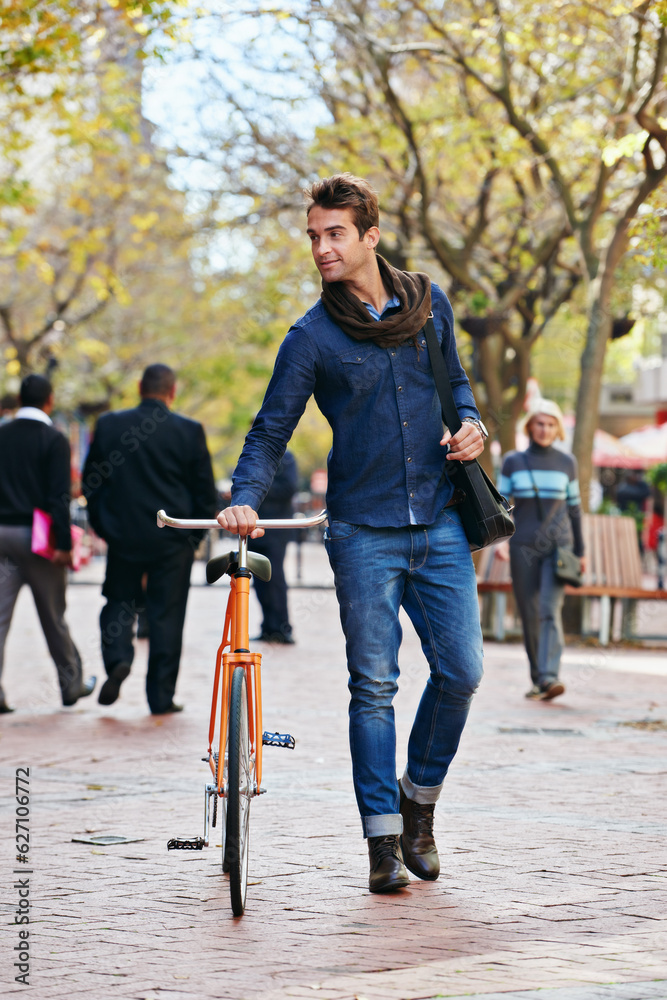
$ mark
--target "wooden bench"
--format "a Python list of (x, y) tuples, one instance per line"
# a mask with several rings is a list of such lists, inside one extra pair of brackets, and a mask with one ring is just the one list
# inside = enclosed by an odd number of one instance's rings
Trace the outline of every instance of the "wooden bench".
[[(609, 644), (614, 602), (620, 599), (622, 607), (622, 637), (628, 639), (639, 638), (634, 632), (634, 620), (637, 601), (667, 600), (667, 590), (647, 589), (642, 582), (642, 568), (634, 518), (613, 515), (583, 514), (582, 525), (587, 561), (583, 584), (580, 588), (565, 586), (565, 594), (583, 599), (582, 618), (582, 635), (593, 634), (590, 626), (592, 600), (598, 600), (600, 605), (598, 635), (601, 646)], [(495, 557), (495, 547), (489, 547), (475, 556), (478, 588), (484, 606), (485, 595), (490, 595), (492, 602), (492, 634), (499, 642), (505, 638), (505, 617), (507, 609), (507, 595), (512, 593), (512, 587), (509, 562)], [(656, 636), (643, 636), (642, 638), (667, 638), (667, 634)]]

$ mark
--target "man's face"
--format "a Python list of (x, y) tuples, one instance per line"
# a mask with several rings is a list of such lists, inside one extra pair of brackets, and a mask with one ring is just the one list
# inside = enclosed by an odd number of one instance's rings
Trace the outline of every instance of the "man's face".
[(559, 428), (558, 421), (554, 417), (544, 414), (538, 414), (531, 419), (528, 429), (530, 436), (536, 443), (543, 447), (548, 447), (552, 445), (558, 436)]
[(380, 235), (376, 228), (369, 229), (361, 240), (354, 221), (352, 208), (337, 208), (327, 209), (314, 205), (308, 216), (307, 233), (311, 241), (312, 252), (315, 263), (322, 277), (325, 282), (352, 281), (363, 273), (374, 255), (373, 249), (377, 242), (376, 233)]

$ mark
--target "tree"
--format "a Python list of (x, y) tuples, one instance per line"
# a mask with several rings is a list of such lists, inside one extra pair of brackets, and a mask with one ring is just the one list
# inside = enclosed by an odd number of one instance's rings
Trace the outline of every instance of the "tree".
[[(495, 422), (503, 448), (512, 447), (514, 421), (523, 403), (532, 350), (545, 328), (567, 302), (583, 300), (589, 319), (578, 402), (576, 443), (585, 498), (604, 351), (613, 323), (610, 307), (614, 281), (625, 260), (629, 228), (660, 189), (666, 175), (664, 114), (665, 2), (620, 0), (610, 6), (561, 0), (546, 5), (527, 0), (452, 0), (445, 5), (433, 0), (330, 0), (302, 0), (270, 14), (259, 5), (248, 8), (261, 36), (252, 96), (214, 64), (210, 75), (222, 85), (221, 100), (228, 111), (223, 132), (210, 136), (209, 157), (226, 175), (224, 188), (234, 225), (297, 208), (299, 181), (314, 173), (344, 168), (369, 176), (379, 190), (390, 225), (382, 250), (399, 265), (440, 269), (472, 343), (469, 369), (483, 410)], [(326, 109), (314, 138), (302, 122), (291, 128), (289, 114), (316, 94)], [(271, 18), (279, 41), (266, 45), (267, 18)], [(250, 37), (243, 49), (246, 60), (253, 51)], [(211, 65), (210, 51), (201, 55)]]
[(175, 256), (188, 230), (183, 217), (184, 199), (168, 189), (164, 158), (152, 146), (150, 131), (141, 115), (141, 74), (143, 57), (154, 45), (150, 40), (173, 11), (176, 4), (120, 1), (103, 3), (36, 0), (31, 3), (4, 3), (1, 14), (0, 97), (3, 119), (0, 140), (0, 335), (5, 346), (6, 374), (14, 380), (32, 368), (54, 362), (81, 334), (80, 350), (99, 363), (105, 348), (88, 335), (91, 326), (112, 301), (123, 307), (130, 304), (129, 286), (146, 267), (146, 251), (157, 248), (158, 233), (164, 260), (168, 233)]

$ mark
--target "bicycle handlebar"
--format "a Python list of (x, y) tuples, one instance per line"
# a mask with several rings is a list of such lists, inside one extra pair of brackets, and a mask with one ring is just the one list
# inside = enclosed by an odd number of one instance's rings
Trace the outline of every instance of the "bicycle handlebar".
[[(267, 529), (279, 528), (283, 529), (294, 528), (308, 528), (316, 526), (326, 521), (329, 513), (323, 509), (319, 514), (309, 517), (300, 517), (285, 519), (258, 520), (255, 527)], [(168, 516), (163, 509), (157, 512), (157, 525), (161, 528), (167, 526), (183, 529), (216, 529), (222, 527), (216, 519), (179, 519)]]

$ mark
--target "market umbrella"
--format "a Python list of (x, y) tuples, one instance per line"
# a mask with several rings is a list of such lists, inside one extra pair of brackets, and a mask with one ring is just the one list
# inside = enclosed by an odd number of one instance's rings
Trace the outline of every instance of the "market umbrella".
[(657, 426), (647, 425), (629, 433), (619, 439), (619, 443), (644, 459), (645, 467), (660, 462), (667, 462), (667, 423)]
[(616, 468), (641, 469), (647, 466), (646, 458), (619, 439), (601, 429), (597, 429), (594, 436), (593, 455), (593, 465), (598, 468)]

